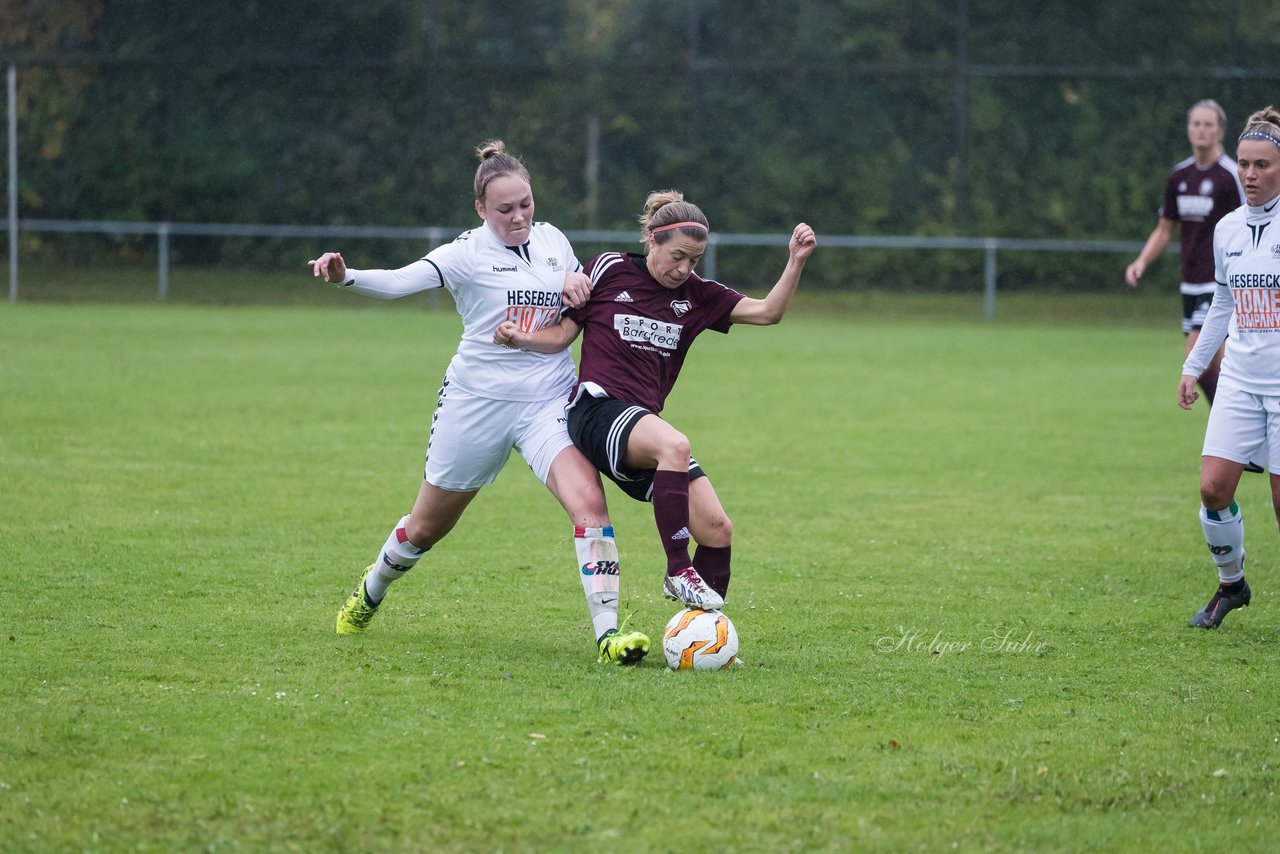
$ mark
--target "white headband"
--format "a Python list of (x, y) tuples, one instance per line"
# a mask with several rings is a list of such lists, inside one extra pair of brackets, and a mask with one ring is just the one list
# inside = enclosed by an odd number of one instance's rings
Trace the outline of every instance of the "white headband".
[(1256, 127), (1241, 134), (1239, 141), (1247, 139), (1257, 139), (1270, 142), (1280, 150), (1280, 138), (1263, 128)]

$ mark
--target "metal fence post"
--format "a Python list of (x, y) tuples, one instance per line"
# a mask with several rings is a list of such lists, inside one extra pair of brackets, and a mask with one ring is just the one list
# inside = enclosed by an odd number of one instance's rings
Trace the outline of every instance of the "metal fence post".
[(16, 64), (12, 62), (8, 65), (7, 78), (7, 106), (8, 176), (8, 234), (9, 256), (9, 301), (16, 302), (18, 298), (18, 202), (16, 108)]
[(996, 259), (997, 239), (989, 238), (985, 242), (984, 285), (984, 317), (987, 322), (991, 322), (995, 320), (996, 298), (997, 264)]
[(169, 258), (170, 222), (160, 222), (157, 229), (158, 245), (158, 300), (165, 301), (169, 293)]

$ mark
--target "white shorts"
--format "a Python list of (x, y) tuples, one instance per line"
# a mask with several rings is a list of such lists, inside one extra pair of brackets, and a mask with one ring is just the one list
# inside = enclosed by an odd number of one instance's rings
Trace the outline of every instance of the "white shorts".
[(1240, 463), (1264, 463), (1269, 471), (1280, 472), (1280, 419), (1280, 397), (1269, 397), (1246, 392), (1230, 384), (1220, 382), (1216, 390), (1207, 425), (1202, 454), (1206, 456), (1214, 456)]
[(553, 461), (562, 450), (572, 444), (567, 432), (565, 410), (566, 394), (542, 401), (508, 401), (479, 397), (461, 390), (446, 380), (439, 393), (437, 409), (433, 415), (424, 473), (426, 481), (439, 488), (454, 491), (472, 491), (492, 483), (506, 463), (513, 448), (519, 452), (539, 479), (545, 484)]

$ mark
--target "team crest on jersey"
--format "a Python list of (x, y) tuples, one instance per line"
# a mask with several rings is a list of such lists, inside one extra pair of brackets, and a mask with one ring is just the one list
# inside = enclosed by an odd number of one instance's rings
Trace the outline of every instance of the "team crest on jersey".
[(1272, 260), (1280, 260), (1280, 244), (1273, 244), (1271, 248), (1271, 256)]
[(692, 306), (690, 302), (686, 300), (677, 300), (670, 303), (671, 308), (675, 313), (677, 317), (681, 317), (692, 309)]
[(561, 272), (564, 268), (556, 257), (549, 257), (546, 259), (548, 265), (553, 272)]
[(1212, 195), (1214, 186), (1212, 179), (1204, 178), (1201, 183), (1199, 191), (1200, 195), (1207, 196)]

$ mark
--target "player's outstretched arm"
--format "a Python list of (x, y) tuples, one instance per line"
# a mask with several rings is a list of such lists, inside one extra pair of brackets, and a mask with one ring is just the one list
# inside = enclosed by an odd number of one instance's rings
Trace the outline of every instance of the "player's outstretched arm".
[(377, 269), (359, 270), (349, 268), (339, 252), (327, 252), (308, 262), (315, 277), (330, 283), (340, 284), (361, 295), (387, 300), (395, 299), (415, 293), (444, 286), (437, 267), (425, 259), (420, 259), (396, 270)]
[(731, 322), (755, 325), (772, 325), (780, 322), (788, 307), (798, 285), (805, 262), (817, 245), (816, 236), (811, 227), (801, 222), (795, 228), (788, 245), (789, 255), (783, 274), (764, 299), (743, 298), (737, 304), (730, 314)]
[(514, 321), (505, 321), (498, 326), (493, 337), (494, 343), (509, 349), (530, 351), (549, 354), (558, 352), (569, 346), (577, 337), (581, 329), (579, 325), (567, 317), (562, 317), (557, 324), (531, 333), (521, 332)]

